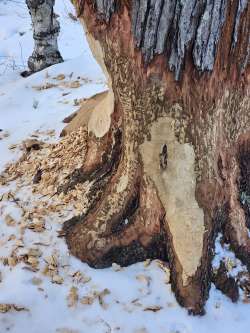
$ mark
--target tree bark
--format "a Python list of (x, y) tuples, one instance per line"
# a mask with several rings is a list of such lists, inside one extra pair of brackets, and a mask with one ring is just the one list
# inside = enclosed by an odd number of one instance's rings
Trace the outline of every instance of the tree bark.
[(109, 92), (95, 99), (91, 108), (80, 122), (77, 114), (73, 121), (88, 128), (87, 151), (83, 158), (83, 165), (70, 176), (67, 183), (61, 185), (58, 190), (66, 193), (78, 183), (88, 180), (92, 182), (87, 211), (65, 223), (64, 228), (67, 244), (73, 254), (93, 267), (100, 268), (109, 266), (114, 262), (125, 265), (149, 258), (159, 258), (169, 262), (171, 273), (171, 284), (179, 303), (195, 314), (202, 314), (212, 278), (211, 263), (216, 235), (220, 231), (237, 256), (250, 270), (250, 243), (248, 232), (250, 217), (249, 207), (250, 185), (250, 128), (249, 65), (250, 7), (247, 1), (235, 0), (193, 0), (187, 1), (175, 0), (107, 1), (74, 0), (75, 5), (93, 53), (106, 74), (109, 85)]
[(53, 8), (56, 0), (25, 0), (28, 7), (32, 22), (33, 29), (34, 49), (32, 54), (28, 60), (28, 66), (31, 74), (32, 73), (39, 71), (52, 65), (59, 63), (63, 61), (62, 57), (58, 49), (57, 39), (60, 31), (60, 26), (58, 21), (55, 16)]

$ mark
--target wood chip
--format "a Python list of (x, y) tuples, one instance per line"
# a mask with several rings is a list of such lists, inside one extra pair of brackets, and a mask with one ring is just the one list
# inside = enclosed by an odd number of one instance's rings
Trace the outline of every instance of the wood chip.
[(103, 309), (107, 309), (108, 305), (104, 302), (104, 298), (105, 296), (110, 294), (111, 293), (109, 289), (105, 288), (105, 289), (97, 294), (98, 300), (100, 305)]
[(149, 306), (145, 308), (144, 307), (144, 311), (146, 311), (157, 312), (161, 310), (163, 308), (160, 306)]
[(43, 256), (42, 255), (42, 251), (38, 248), (32, 248), (28, 250), (28, 256), (39, 257)]
[(77, 80), (75, 81), (70, 82), (69, 87), (72, 88), (79, 88), (81, 85), (81, 83)]
[(26, 307), (17, 305), (15, 304), (0, 303), (0, 313), (5, 313), (11, 311), (9, 310), (14, 310), (19, 312), (20, 311), (29, 311)]
[(10, 256), (12, 257), (8, 257), (8, 266), (13, 267), (17, 265), (17, 261), (16, 257)]
[(16, 224), (16, 222), (11, 215), (7, 214), (4, 219), (4, 220), (6, 224), (6, 225), (11, 226), (15, 226)]
[(70, 291), (67, 297), (67, 301), (68, 307), (75, 307), (77, 304), (79, 298), (78, 293), (78, 288), (77, 288), (73, 286), (74, 287), (71, 287)]
[(89, 305), (93, 304), (93, 303), (95, 299), (95, 297), (93, 296), (85, 296), (81, 298), (80, 303), (84, 305)]
[(85, 275), (79, 271), (75, 271), (77, 272), (73, 273), (72, 278), (73, 276), (73, 282), (78, 283), (76, 284), (82, 283), (84, 284), (89, 282), (90, 280), (91, 282), (91, 277)]
[(146, 284), (148, 288), (150, 285), (151, 281), (151, 277), (141, 274), (139, 275), (138, 276), (137, 274), (136, 279), (141, 282)]
[(37, 150), (41, 149), (41, 148), (44, 143), (44, 142), (34, 139), (28, 139), (23, 142), (23, 145), (26, 151), (29, 152), (32, 150)]
[(52, 283), (59, 284), (63, 284), (64, 280), (61, 276), (57, 275), (53, 275), (52, 279)]
[(123, 268), (119, 265), (115, 263), (112, 263), (112, 269), (116, 272), (123, 270), (121, 269)]
[(55, 77), (54, 78), (55, 80), (59, 80), (60, 81), (65, 79), (65, 75), (64, 74), (60, 74)]
[(11, 305), (10, 304), (6, 304), (0, 303), (0, 313), (5, 313), (9, 311), (11, 309)]
[(55, 87), (57, 87), (57, 84), (52, 83), (48, 82), (47, 82), (45, 84), (34, 86), (32, 86), (32, 88), (38, 91), (45, 90)]
[(34, 276), (31, 280), (31, 282), (32, 284), (37, 286), (41, 284), (42, 284), (42, 279), (35, 277)]

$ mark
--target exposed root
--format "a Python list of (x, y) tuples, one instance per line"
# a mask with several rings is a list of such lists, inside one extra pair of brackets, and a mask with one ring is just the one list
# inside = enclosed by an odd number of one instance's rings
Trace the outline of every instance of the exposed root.
[(218, 289), (224, 294), (230, 298), (233, 302), (237, 302), (239, 298), (239, 288), (236, 280), (232, 277), (228, 276), (228, 273), (224, 262), (221, 262), (219, 268), (216, 273), (213, 274), (212, 281), (215, 285), (217, 289)]
[[(138, 174), (133, 183), (131, 193), (125, 197), (120, 196), (116, 202), (119, 203), (115, 208), (109, 205), (109, 200), (114, 200), (115, 196), (110, 193), (110, 196), (104, 195), (104, 199), (96, 211), (84, 216), (67, 221), (64, 225), (67, 243), (72, 253), (82, 260), (97, 268), (108, 267), (114, 262), (124, 266), (150, 258), (154, 258), (167, 259), (166, 248), (166, 243), (163, 226), (164, 216), (165, 212), (150, 181), (145, 178), (141, 182)], [(109, 219), (100, 219), (104, 211), (109, 217)], [(109, 208), (112, 208), (112, 212), (108, 213)], [(94, 224), (96, 220), (98, 224)]]

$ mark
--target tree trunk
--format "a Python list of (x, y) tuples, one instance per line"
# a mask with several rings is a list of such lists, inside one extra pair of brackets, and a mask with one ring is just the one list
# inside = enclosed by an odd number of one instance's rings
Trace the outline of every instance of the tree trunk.
[(39, 71), (52, 65), (62, 62), (63, 60), (60, 53), (58, 49), (57, 38), (59, 34), (60, 28), (59, 23), (55, 16), (53, 8), (56, 0), (26, 0), (27, 5), (30, 13), (33, 28), (34, 50), (32, 54), (28, 60), (28, 66), (31, 73)]
[(58, 190), (66, 193), (78, 183), (88, 180), (92, 182), (87, 211), (65, 223), (64, 228), (67, 244), (73, 254), (93, 267), (100, 268), (109, 266), (114, 262), (123, 265), (128, 265), (147, 258), (159, 258), (169, 262), (172, 287), (180, 304), (188, 308), (192, 313), (199, 314), (203, 312), (212, 278), (211, 263), (216, 235), (220, 231), (239, 259), (250, 269), (250, 243), (248, 232), (250, 221), (250, 128), (249, 65), (250, 7), (247, 0), (201, 0), (152, 0), (130, 1), (75, 0), (74, 2), (94, 55), (106, 74), (109, 84), (109, 92), (95, 97), (83, 118), (74, 117), (73, 121), (88, 128), (87, 148), (82, 167), (77, 169)]

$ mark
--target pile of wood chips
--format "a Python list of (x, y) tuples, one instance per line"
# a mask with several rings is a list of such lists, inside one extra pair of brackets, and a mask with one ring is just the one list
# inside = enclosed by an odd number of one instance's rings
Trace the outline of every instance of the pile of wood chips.
[(17, 191), (23, 187), (31, 185), (34, 196), (34, 202), (38, 197), (39, 199), (36, 203), (36, 210), (39, 215), (48, 214), (48, 211), (59, 211), (63, 209), (63, 205), (67, 206), (71, 205), (74, 209), (76, 215), (82, 213), (85, 208), (86, 201), (85, 195), (88, 190), (88, 184), (78, 184), (75, 188), (65, 195), (64, 193), (57, 194), (57, 190), (58, 186), (65, 184), (68, 178), (74, 170), (82, 166), (86, 152), (87, 129), (80, 128), (61, 139), (61, 141), (55, 144), (49, 144), (36, 140), (27, 140), (22, 144), (23, 156), (15, 163), (9, 164), (0, 176), (0, 185), (8, 185), (15, 180)]

